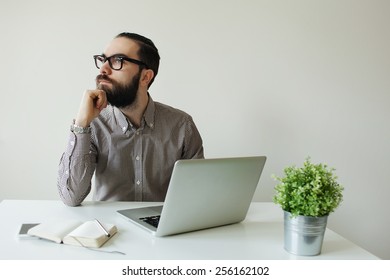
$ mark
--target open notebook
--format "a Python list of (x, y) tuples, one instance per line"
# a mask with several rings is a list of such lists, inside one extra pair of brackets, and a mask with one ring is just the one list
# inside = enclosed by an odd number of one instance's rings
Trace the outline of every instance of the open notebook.
[(56, 221), (42, 223), (28, 230), (29, 235), (38, 237), (60, 243), (79, 246), (99, 248), (115, 234), (117, 233), (117, 229), (115, 225), (111, 224), (101, 223), (97, 220), (93, 220), (82, 222), (75, 220), (60, 220)]

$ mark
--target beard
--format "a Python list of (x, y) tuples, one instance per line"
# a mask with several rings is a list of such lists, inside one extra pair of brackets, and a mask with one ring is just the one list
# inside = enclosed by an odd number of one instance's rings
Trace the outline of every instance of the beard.
[[(106, 74), (101, 74), (96, 77), (96, 82), (97, 88), (106, 92), (107, 100), (110, 105), (120, 108), (125, 108), (131, 106), (135, 101), (137, 97), (138, 88), (140, 79), (141, 70), (129, 83), (124, 85), (112, 80)], [(106, 85), (100, 85), (98, 82), (102, 80), (108, 81), (112, 84), (112, 88), (110, 88)]]

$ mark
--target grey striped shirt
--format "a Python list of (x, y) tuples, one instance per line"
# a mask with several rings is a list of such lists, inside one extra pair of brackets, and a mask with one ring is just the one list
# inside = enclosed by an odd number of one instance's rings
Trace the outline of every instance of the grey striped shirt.
[(179, 159), (204, 158), (202, 139), (191, 116), (182, 111), (154, 101), (151, 96), (140, 127), (135, 129), (118, 108), (109, 105), (91, 124), (92, 134), (78, 134), (70, 133), (67, 147), (61, 158), (58, 177), (58, 189), (62, 200), (65, 204), (73, 206), (79, 205), (91, 191), (91, 180), (95, 173), (95, 183), (93, 196), (94, 200), (128, 201), (164, 201), (174, 163)]

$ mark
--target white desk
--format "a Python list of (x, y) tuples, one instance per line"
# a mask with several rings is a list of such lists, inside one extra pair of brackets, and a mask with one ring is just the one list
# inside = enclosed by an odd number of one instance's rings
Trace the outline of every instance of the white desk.
[[(28, 260), (35, 259), (39, 260), (52, 259), (63, 260), (86, 259), (90, 260), (101, 259), (129, 259), (146, 260), (150, 259), (169, 260), (245, 260), (322, 259), (369, 260), (378, 258), (327, 228), (321, 255), (313, 257), (300, 257), (287, 253), (283, 248), (283, 213), (274, 203), (252, 203), (245, 221), (237, 224), (162, 238), (152, 237), (149, 233), (125, 220), (116, 214), (116, 210), (158, 204), (154, 203), (120, 202), (85, 202), (79, 207), (69, 207), (58, 201), (3, 200), (0, 204), (0, 219), (1, 223), (0, 240), (0, 259), (7, 260)], [(75, 246), (59, 244), (42, 240), (19, 240), (16, 236), (21, 223), (42, 222), (69, 218), (83, 221), (96, 218), (102, 221), (116, 224), (119, 232), (100, 249), (105, 250), (115, 250), (127, 253), (125, 255), (97, 252)]]

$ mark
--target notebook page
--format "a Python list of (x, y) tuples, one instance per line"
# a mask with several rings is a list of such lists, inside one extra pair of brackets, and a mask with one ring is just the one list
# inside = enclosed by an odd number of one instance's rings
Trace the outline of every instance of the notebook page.
[(76, 220), (57, 220), (59, 221), (54, 221), (42, 223), (32, 228), (28, 231), (28, 234), (51, 240), (60, 243), (67, 234), (75, 228), (81, 224), (81, 222)]

